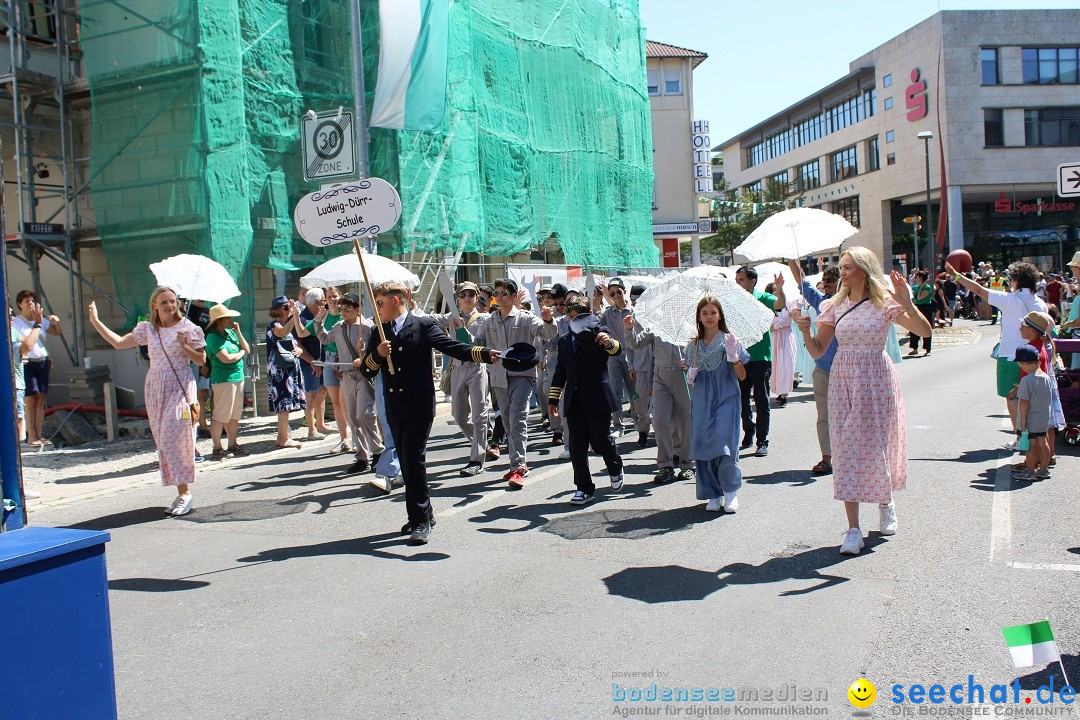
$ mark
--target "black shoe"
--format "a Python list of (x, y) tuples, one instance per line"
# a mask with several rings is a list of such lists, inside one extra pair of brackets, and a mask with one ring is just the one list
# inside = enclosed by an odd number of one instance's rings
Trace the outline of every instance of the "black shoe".
[(422, 545), (428, 543), (428, 537), (432, 529), (432, 523), (428, 522), (423, 522), (413, 528), (408, 541), (408, 545)]
[(551, 444), (553, 446), (560, 446), (564, 444), (562, 433), (553, 433)]
[(370, 471), (372, 466), (371, 462), (367, 460), (356, 460), (346, 471), (347, 474), (353, 474), (364, 473)]
[(474, 476), (483, 471), (483, 463), (475, 461), (471, 461), (459, 471), (462, 476)]
[(372, 468), (377, 468), (381, 455), (381, 453), (373, 453), (370, 460), (370, 464)]
[[(413, 532), (413, 528), (412, 524), (407, 522), (406, 524), (401, 527), (400, 533), (404, 535), (408, 535)], [(428, 524), (433, 528), (436, 524), (436, 519), (431, 519)]]
[(750, 448), (753, 444), (753, 434), (749, 433), (743, 435), (742, 441), (740, 445), (740, 449), (745, 449)]
[(637, 445), (642, 448), (646, 447), (648, 442), (648, 432), (639, 432), (638, 435)]

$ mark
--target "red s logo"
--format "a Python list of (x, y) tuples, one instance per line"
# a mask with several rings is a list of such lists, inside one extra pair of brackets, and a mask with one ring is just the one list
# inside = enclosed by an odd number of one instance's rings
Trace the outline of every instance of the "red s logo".
[(1010, 198), (1002, 191), (995, 202), (995, 211), (999, 213), (1009, 213), (1013, 212), (1013, 204)]
[(928, 98), (923, 94), (927, 89), (927, 83), (920, 79), (920, 70), (916, 68), (911, 71), (911, 77), (912, 83), (906, 90), (906, 106), (909, 111), (906, 116), (909, 121), (914, 121), (919, 120), (927, 116), (928, 112)]

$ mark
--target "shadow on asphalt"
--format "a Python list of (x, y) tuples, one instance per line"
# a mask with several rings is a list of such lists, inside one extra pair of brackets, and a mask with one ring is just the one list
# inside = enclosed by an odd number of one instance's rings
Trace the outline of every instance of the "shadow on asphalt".
[[(745, 483), (750, 484), (774, 485), (788, 483), (795, 487), (802, 487), (812, 485), (822, 478), (828, 478), (832, 475), (818, 476), (813, 476), (809, 470), (789, 470), (774, 472), (762, 475), (753, 476), (748, 474), (744, 474)], [(746, 467), (745, 463), (740, 463), (740, 467)]]
[[(1030, 690), (1036, 690), (1041, 686), (1046, 685), (1052, 687), (1055, 694), (1060, 690), (1062, 686), (1069, 684), (1063, 679), (1061, 666), (1056, 662), (1049, 665), (1042, 670), (1018, 677), (1021, 689)], [(1080, 654), (1061, 654), (1061, 661), (1064, 665), (1066, 674), (1071, 673), (1071, 679), (1080, 676)], [(1043, 694), (1044, 700), (1047, 695)]]
[(163, 505), (125, 511), (87, 520), (67, 526), (72, 529), (76, 529), (102, 531), (127, 527), (148, 523), (173, 519), (163, 512), (167, 508)]
[[(815, 583), (810, 587), (782, 592), (779, 596), (797, 596), (839, 585), (847, 581), (848, 577), (823, 573), (823, 569), (858, 558), (854, 556), (839, 555), (837, 546), (828, 546), (774, 557), (756, 566), (745, 563), (732, 563), (714, 572), (701, 571), (675, 565), (627, 568), (604, 579), (609, 593), (651, 604), (668, 602), (699, 601), (728, 586), (785, 582), (791, 580), (807, 580)], [(867, 537), (863, 554), (871, 553), (875, 547), (885, 542), (884, 538), (875, 533)]]
[[(261, 551), (255, 555), (239, 558), (236, 562), (249, 563), (276, 562), (300, 558), (340, 555), (366, 555), (371, 557), (416, 562), (430, 562), (448, 559), (449, 554), (434, 552), (420, 552), (404, 555), (388, 551), (392, 548), (407, 548), (408, 537), (399, 533), (385, 533), (366, 537), (330, 541), (312, 545), (290, 546)], [(432, 534), (438, 533), (436, 528)]]
[(249, 500), (247, 501), (230, 501), (214, 505), (200, 507), (196, 505), (190, 513), (179, 518), (177, 520), (199, 523), (234, 522), (242, 522), (255, 521), (277, 518), (304, 511), (304, 504), (286, 503), (275, 500)]
[(108, 589), (113, 590), (143, 592), (172, 592), (196, 589), (208, 586), (210, 583), (206, 581), (175, 579), (143, 578), (124, 578), (108, 580)]
[(543, 525), (540, 530), (558, 535), (569, 540), (608, 538), (637, 539), (658, 536), (689, 528), (695, 525), (720, 519), (723, 515), (719, 513), (707, 513), (699, 505), (660, 511), (644, 509), (638, 510), (604, 509), (576, 513), (552, 520)]
[(970, 450), (961, 453), (959, 457), (953, 458), (909, 458), (909, 462), (944, 462), (979, 463), (996, 462), (1010, 456), (1012, 452), (1003, 448), (989, 448), (987, 449)]

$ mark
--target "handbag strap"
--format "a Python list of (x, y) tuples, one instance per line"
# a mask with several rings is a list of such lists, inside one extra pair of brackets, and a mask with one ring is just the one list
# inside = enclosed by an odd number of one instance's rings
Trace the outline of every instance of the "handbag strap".
[(834, 330), (837, 324), (838, 325), (841, 320), (856, 309), (861, 305), (866, 302), (869, 298), (863, 298), (846, 311), (838, 318), (834, 324)]
[(161, 337), (159, 330), (155, 327), (154, 333), (157, 337), (161, 346), (164, 355), (182, 391), (183, 397), (188, 404), (192, 404), (186, 393), (186, 388), (184, 384), (180, 379), (178, 374), (173, 365)]

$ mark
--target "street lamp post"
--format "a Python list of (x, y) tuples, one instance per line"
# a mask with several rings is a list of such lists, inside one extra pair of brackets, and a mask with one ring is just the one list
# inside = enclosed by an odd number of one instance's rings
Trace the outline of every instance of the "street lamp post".
[(930, 172), (929, 141), (934, 137), (932, 131), (925, 130), (917, 133), (916, 137), (924, 141), (926, 178), (926, 216), (927, 238), (927, 250), (928, 268), (931, 273), (931, 277), (934, 277), (936, 264), (935, 259), (935, 249), (932, 243), (932, 231), (933, 223), (931, 205), (931, 185)]
[(1059, 259), (1058, 270), (1063, 273), (1064, 280), (1068, 280), (1069, 269), (1064, 264), (1064, 253), (1063, 246), (1065, 233), (1067, 230), (1067, 226), (1063, 225), (1059, 225), (1057, 229), (1059, 250)]

